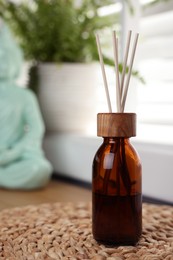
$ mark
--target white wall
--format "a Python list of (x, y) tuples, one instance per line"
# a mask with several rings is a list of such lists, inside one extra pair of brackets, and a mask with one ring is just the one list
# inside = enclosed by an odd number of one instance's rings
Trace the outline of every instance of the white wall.
[[(64, 134), (53, 134), (46, 137), (44, 144), (45, 153), (48, 158), (52, 163), (54, 167), (54, 171), (61, 174), (84, 181), (91, 182), (92, 161), (95, 154), (102, 141), (102, 138), (87, 137), (74, 135)], [(133, 140), (133, 144), (140, 156), (142, 162), (143, 172), (143, 194), (154, 198), (168, 201), (173, 203), (173, 146), (166, 145), (160, 144), (151, 144)]]
[(143, 193), (144, 195), (163, 200), (167, 200), (168, 201), (173, 202), (173, 146), (171, 145), (155, 144), (135, 142), (134, 141), (134, 145), (140, 156), (142, 162), (143, 172)]

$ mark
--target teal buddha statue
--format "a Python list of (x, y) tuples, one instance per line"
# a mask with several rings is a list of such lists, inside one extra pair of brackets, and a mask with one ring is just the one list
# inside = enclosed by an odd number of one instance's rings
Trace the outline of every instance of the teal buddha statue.
[(15, 83), (20, 71), (23, 60), (22, 53), (20, 49), (14, 40), (9, 29), (2, 20), (0, 23), (0, 187), (12, 189), (31, 189), (43, 187), (47, 184), (51, 176), (52, 170), (52, 166), (45, 157), (42, 148), (42, 143), (44, 132), (44, 125), (36, 97), (29, 89), (19, 87)]

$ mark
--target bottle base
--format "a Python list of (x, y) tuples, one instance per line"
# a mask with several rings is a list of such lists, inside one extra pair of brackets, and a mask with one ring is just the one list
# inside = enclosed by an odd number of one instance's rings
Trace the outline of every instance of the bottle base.
[(93, 203), (92, 226), (92, 230), (93, 236), (95, 240), (102, 244), (111, 245), (135, 245), (139, 241), (142, 231), (142, 211), (141, 198), (141, 194), (132, 195), (128, 196), (112, 196), (104, 195), (96, 193), (93, 193)]
[(126, 240), (119, 241), (115, 240), (117, 241), (113, 240), (106, 240), (94, 238), (97, 242), (98, 244), (102, 244), (108, 247), (121, 246), (136, 246), (138, 243), (140, 239), (140, 236), (139, 239), (133, 240), (135, 241), (128, 240), (124, 241)]

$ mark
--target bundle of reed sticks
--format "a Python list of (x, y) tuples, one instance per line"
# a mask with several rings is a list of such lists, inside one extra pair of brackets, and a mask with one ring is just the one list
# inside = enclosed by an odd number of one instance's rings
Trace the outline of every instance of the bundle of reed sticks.
[[(128, 38), (127, 40), (124, 58), (123, 63), (123, 68), (122, 73), (120, 78), (119, 68), (118, 47), (118, 39), (116, 33), (116, 31), (113, 31), (112, 36), (113, 40), (114, 60), (115, 67), (116, 83), (116, 88), (117, 108), (117, 112), (122, 113), (124, 112), (129, 86), (132, 70), (135, 55), (139, 34), (140, 33), (136, 33), (135, 38), (133, 44), (132, 51), (129, 63), (127, 76), (126, 74), (129, 52), (131, 39), (132, 31), (130, 30), (128, 34)], [(110, 98), (108, 85), (105, 70), (102, 52), (99, 37), (97, 33), (96, 35), (96, 39), (98, 51), (100, 62), (102, 73), (106, 95), (109, 111), (111, 114), (112, 112), (112, 107)]]

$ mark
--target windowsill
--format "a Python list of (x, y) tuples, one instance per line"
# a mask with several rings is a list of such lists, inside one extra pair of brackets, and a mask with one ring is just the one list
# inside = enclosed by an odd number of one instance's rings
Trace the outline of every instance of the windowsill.
[(148, 124), (144, 124), (140, 123), (137, 127), (137, 135), (135, 138), (136, 141), (138, 142), (138, 141), (151, 144), (168, 145), (173, 145), (173, 126), (169, 125), (160, 125)]
[[(137, 132), (135, 137), (131, 138), (133, 140), (136, 142), (151, 144), (171, 146), (173, 145), (173, 125), (166, 125), (146, 123), (139, 123), (138, 121), (137, 126)], [(93, 139), (97, 137), (97, 133), (96, 126), (97, 125), (93, 126), (84, 134), (83, 135), (81, 134), (78, 136), (88, 137)]]
[[(152, 144), (162, 146), (172, 147), (173, 145), (173, 126), (171, 125), (165, 125), (141, 123), (137, 122), (137, 127), (136, 136), (131, 138), (130, 138), (132, 142), (143, 143), (147, 144), (152, 145)], [(97, 137), (97, 132), (96, 125), (91, 127), (91, 129), (87, 130), (86, 133), (75, 133), (71, 132), (65, 133), (63, 134), (67, 134), (68, 136), (72, 136), (81, 138), (90, 139), (90, 140), (95, 139), (98, 141), (102, 142), (101, 138)], [(59, 134), (55, 131), (51, 132), (49, 132), (45, 135), (49, 136), (53, 136)], [(62, 133), (58, 133), (61, 135)]]

